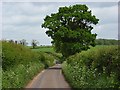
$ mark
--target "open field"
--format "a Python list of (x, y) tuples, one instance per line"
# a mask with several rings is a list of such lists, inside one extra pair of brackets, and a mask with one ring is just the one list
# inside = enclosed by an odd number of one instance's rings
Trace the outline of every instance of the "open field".
[(31, 50), (39, 52), (39, 51), (42, 52), (55, 52), (54, 48), (51, 46), (38, 46), (35, 48), (33, 49), (30, 45), (29, 47)]
[(50, 46), (37, 46), (34, 50), (33, 48), (29, 46), (29, 48), (33, 51), (37, 52), (48, 53), (50, 55), (54, 56), (54, 58), (60, 62), (62, 61), (60, 60), (62, 56), (62, 54), (60, 53), (56, 53), (54, 47)]

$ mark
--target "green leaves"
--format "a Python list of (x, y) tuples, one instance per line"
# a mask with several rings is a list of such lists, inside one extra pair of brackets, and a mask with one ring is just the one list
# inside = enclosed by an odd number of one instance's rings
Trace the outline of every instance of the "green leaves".
[(26, 84), (39, 72), (43, 69), (49, 66), (55, 65), (54, 64), (54, 57), (51, 55), (46, 53), (42, 53), (36, 52), (33, 51), (28, 48), (18, 44), (7, 42), (3, 42), (4, 41), (0, 42), (1, 43), (2, 43), (2, 71), (1, 71), (3, 75), (2, 76), (2, 87), (5, 88), (21, 88), (25, 87)]
[[(98, 46), (94, 47), (90, 47), (92, 48), (86, 51), (83, 51), (67, 58), (65, 62), (64, 62), (62, 67), (64, 74), (66, 78), (66, 79), (72, 87), (73, 88), (106, 88), (120, 88), (120, 71), (119, 73), (120, 67), (120, 60), (118, 58), (120, 55), (118, 53), (118, 46)], [(77, 44), (76, 46), (74, 47), (77, 47)], [(78, 45), (79, 46), (79, 43)]]
[[(93, 15), (92, 15), (91, 11), (89, 11), (87, 6), (86, 5), (82, 5), (78, 4), (76, 5), (75, 5), (67, 7), (60, 7), (58, 11), (58, 13), (51, 14), (50, 16), (47, 15), (44, 20), (44, 24), (43, 22), (42, 27), (50, 29), (45, 33), (53, 39), (53, 44), (56, 45), (58, 44), (54, 44), (60, 42), (58, 46), (54, 46), (59, 48), (57, 48), (57, 52), (59, 50), (63, 55), (63, 56), (67, 57), (83, 50), (87, 50), (91, 44), (91, 46), (95, 46), (95, 45), (94, 41), (96, 37), (96, 34), (91, 34), (91, 29), (92, 31), (93, 27), (92, 25), (94, 24), (96, 25), (98, 23), (99, 19), (98, 19)], [(73, 46), (74, 47), (76, 46), (76, 49), (72, 50)], [(67, 49), (62, 49), (66, 46)], [(69, 50), (69, 54), (67, 51), (64, 50)], [(80, 43), (80, 45), (78, 45), (76, 44)], [(79, 46), (81, 47), (83, 48), (79, 48)], [(72, 45), (69, 45), (70, 44)]]

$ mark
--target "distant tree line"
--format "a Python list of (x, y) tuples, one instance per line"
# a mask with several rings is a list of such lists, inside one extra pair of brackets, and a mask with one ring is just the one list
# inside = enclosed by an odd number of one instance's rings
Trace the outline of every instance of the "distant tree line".
[[(18, 44), (20, 44), (26, 46), (28, 45), (28, 42), (24, 39), (20, 40), (19, 41), (17, 40), (3, 40), (1, 41), (8, 42)], [(36, 40), (32, 40), (31, 43), (32, 47), (34, 48), (40, 43)]]
[(19, 40), (11, 40), (13, 39), (9, 40), (4, 40), (6, 39), (2, 40), (2, 41), (7, 42), (18, 44), (20, 44), (26, 46), (28, 45), (27, 41), (25, 39)]
[(96, 45), (118, 45), (120, 42), (120, 40), (110, 39), (96, 39), (95, 41)]
[[(96, 39), (95, 41), (96, 45), (116, 45), (120, 44), (120, 40), (110, 39)], [(19, 44), (26, 46), (28, 45), (28, 42), (24, 39), (20, 40), (19, 41), (17, 40), (1, 40), (3, 41), (12, 43)], [(38, 47), (39, 42), (36, 40), (32, 40), (31, 43), (32, 48), (36, 48), (37, 45)]]

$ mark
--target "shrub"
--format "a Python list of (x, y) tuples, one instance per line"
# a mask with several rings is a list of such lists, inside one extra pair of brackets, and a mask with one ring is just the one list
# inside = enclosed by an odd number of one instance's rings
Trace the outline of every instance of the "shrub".
[(118, 59), (118, 47), (116, 46), (99, 46), (101, 47), (96, 47), (92, 48), (87, 51), (82, 51), (82, 52), (72, 56), (68, 58), (66, 62), (63, 63), (63, 71), (66, 78), (70, 84), (73, 88), (117, 88), (119, 87), (120, 89), (120, 71), (119, 73), (120, 67), (120, 61)]
[(54, 56), (50, 54), (45, 53), (41, 52), (43, 53), (39, 52), (37, 53), (39, 53), (41, 57), (40, 56), (41, 61), (44, 65), (44, 68), (48, 68), (50, 66), (54, 65), (53, 61), (54, 63)]
[[(6, 42), (2, 42), (2, 71), (3, 76), (2, 79), (2, 87), (5, 88), (18, 88), (25, 87), (26, 84), (31, 80), (32, 80), (33, 77), (43, 69), (44, 69), (45, 65), (46, 64), (41, 62), (45, 61), (43, 62), (47, 62), (48, 67), (52, 65), (53, 65), (54, 57), (48, 55), (48, 54), (35, 52), (24, 46), (13, 43)], [(42, 61), (42, 57), (44, 57), (43, 61)]]

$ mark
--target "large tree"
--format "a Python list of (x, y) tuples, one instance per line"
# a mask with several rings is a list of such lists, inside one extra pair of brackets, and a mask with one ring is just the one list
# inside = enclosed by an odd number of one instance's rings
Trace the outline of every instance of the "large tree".
[(82, 5), (79, 4), (75, 5), (67, 7), (60, 7), (58, 11), (58, 13), (51, 14), (50, 16), (47, 15), (44, 20), (44, 24), (43, 22), (42, 27), (47, 28), (50, 30), (46, 31), (46, 34), (51, 37), (53, 41), (52, 42), (56, 49), (56, 51), (58, 51), (62, 53), (64, 57), (67, 57), (83, 50), (85, 50), (89, 49), (90, 46), (95, 46), (95, 41), (97, 34), (92, 34), (91, 31), (93, 29), (93, 25), (96, 25), (98, 23), (99, 19), (97, 19), (93, 14), (92, 16), (91, 10), (88, 10), (88, 7), (86, 5)]

